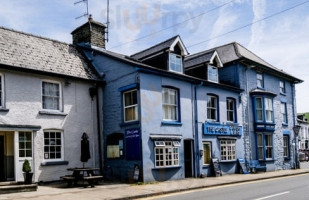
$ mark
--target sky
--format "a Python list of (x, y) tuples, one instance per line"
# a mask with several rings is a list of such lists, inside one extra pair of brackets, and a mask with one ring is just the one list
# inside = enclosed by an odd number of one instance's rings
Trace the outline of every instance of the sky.
[[(305, 81), (305, 82), (296, 86), (297, 112), (309, 112), (309, 1), (303, 0), (183, 0), (110, 0), (110, 20), (108, 50), (129, 55), (144, 49), (178, 34), (180, 35), (190, 54), (235, 41), (241, 44), (274, 66), (283, 70)], [(69, 43), (72, 43), (71, 33), (74, 29), (87, 21), (87, 17), (75, 18), (83, 15), (86, 11), (86, 3), (73, 4), (78, 0), (0, 0), (0, 26), (50, 38)], [(107, 0), (89, 0), (89, 14), (92, 14), (94, 20), (106, 23)], [(286, 10), (304, 2), (306, 3), (290, 10)]]

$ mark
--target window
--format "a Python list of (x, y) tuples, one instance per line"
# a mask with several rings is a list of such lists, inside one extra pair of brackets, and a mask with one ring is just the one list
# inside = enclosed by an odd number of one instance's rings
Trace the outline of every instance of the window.
[(284, 81), (280, 81), (280, 92), (281, 94), (285, 94), (286, 92), (285, 86), (285, 82)]
[(155, 167), (164, 167), (175, 166), (179, 166), (179, 150), (180, 142), (178, 141), (155, 141)]
[(257, 140), (258, 138), (258, 156), (259, 160), (269, 160), (273, 159), (273, 138), (271, 134), (268, 134), (258, 133)]
[(236, 160), (236, 144), (235, 140), (222, 140), (220, 141), (221, 151), (221, 161), (232, 161)]
[(218, 84), (218, 68), (213, 66), (208, 66), (208, 81), (217, 82)]
[(263, 113), (263, 99), (259, 97), (257, 98), (256, 99), (256, 109), (257, 121), (262, 121), (264, 120)]
[(260, 88), (264, 88), (264, 84), (263, 75), (262, 73), (257, 73), (257, 87)]
[(178, 72), (182, 73), (183, 69), (182, 62), (182, 57), (179, 55), (174, 54), (170, 53), (169, 56), (169, 70), (172, 71)]
[(32, 157), (32, 133), (30, 132), (19, 132), (19, 157), (24, 158), (28, 157)]
[(42, 97), (43, 109), (56, 110), (61, 110), (61, 88), (59, 83), (47, 82), (43, 81), (42, 84)]
[(163, 88), (162, 94), (163, 108), (163, 120), (172, 121), (178, 121), (178, 91), (175, 89), (167, 88)]
[(4, 80), (3, 75), (0, 74), (0, 107), (4, 107)]
[(227, 116), (227, 121), (230, 122), (236, 122), (236, 109), (235, 107), (236, 103), (234, 99), (228, 98), (226, 102)]
[(267, 122), (271, 122), (275, 121), (273, 119), (273, 103), (272, 99), (268, 98), (265, 98), (265, 106), (266, 116), (266, 120)]
[(106, 147), (107, 149), (106, 150), (107, 158), (112, 159), (120, 158), (124, 158), (124, 134), (120, 133), (114, 133), (107, 136), (106, 145), (107, 145)]
[(138, 107), (137, 94), (137, 90), (132, 90), (123, 93), (124, 115), (124, 120), (125, 122), (136, 121), (138, 120)]
[(51, 130), (47, 131), (44, 131), (44, 160), (63, 160), (63, 145), (62, 132), (60, 131), (56, 131)]
[(209, 142), (203, 142), (203, 156), (204, 158), (203, 163), (204, 165), (208, 165), (211, 164), (211, 159), (212, 155), (211, 148), (211, 143)]
[(207, 98), (207, 119), (210, 120), (218, 121), (218, 98), (216, 96), (208, 95)]
[(287, 158), (289, 157), (289, 136), (288, 135), (284, 135), (283, 138), (283, 143), (284, 157)]
[(281, 112), (284, 125), (285, 124), (289, 123), (288, 122), (287, 119), (287, 115), (286, 111), (287, 107), (286, 109), (286, 103), (283, 103), (282, 101), (281, 106)]

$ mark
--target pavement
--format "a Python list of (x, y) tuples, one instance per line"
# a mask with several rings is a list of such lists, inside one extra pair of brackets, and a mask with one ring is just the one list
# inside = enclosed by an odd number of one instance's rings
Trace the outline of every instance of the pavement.
[(94, 188), (82, 188), (84, 187), (67, 188), (65, 184), (59, 184), (39, 186), (37, 192), (29, 192), (8, 194), (0, 195), (0, 200), (19, 200), (23, 199), (44, 200), (54, 199), (61, 200), (81, 200), (86, 199), (90, 200), (105, 199), (130, 199), (143, 198), (160, 195), (205, 188), (241, 183), (260, 180), (291, 176), (303, 174), (309, 174), (309, 168), (303, 168), (305, 169), (288, 170), (284, 170), (269, 172), (260, 172), (256, 174), (239, 174), (225, 175), (220, 177), (190, 178), (180, 180), (146, 184), (142, 185), (115, 183), (105, 183), (98, 185)]

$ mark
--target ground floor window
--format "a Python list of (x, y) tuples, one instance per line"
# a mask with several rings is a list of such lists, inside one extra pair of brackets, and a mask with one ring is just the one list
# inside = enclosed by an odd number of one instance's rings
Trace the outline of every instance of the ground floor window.
[(257, 137), (258, 141), (258, 156), (259, 160), (269, 160), (273, 159), (273, 138), (272, 134), (270, 134), (258, 133)]
[(234, 140), (222, 140), (220, 141), (221, 153), (221, 161), (232, 161), (236, 160), (236, 141)]
[(179, 166), (179, 152), (180, 142), (178, 141), (155, 141), (155, 166), (158, 167), (164, 167), (175, 166)]
[(211, 155), (212, 157), (211, 153), (212, 155), (211, 150), (211, 143), (209, 142), (203, 142), (203, 155), (204, 159), (203, 163), (204, 165), (208, 165), (211, 164)]
[(44, 131), (44, 160), (63, 160), (63, 141), (62, 133), (61, 131), (47, 130), (48, 131)]
[(288, 135), (284, 135), (283, 138), (283, 144), (284, 156), (285, 158), (289, 157), (289, 136)]

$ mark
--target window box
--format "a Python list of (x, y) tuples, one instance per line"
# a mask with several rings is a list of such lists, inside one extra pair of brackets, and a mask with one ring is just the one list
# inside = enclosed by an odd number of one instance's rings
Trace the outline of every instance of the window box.
[(176, 126), (182, 126), (182, 123), (181, 122), (171, 121), (163, 121), (162, 120), (161, 125)]

